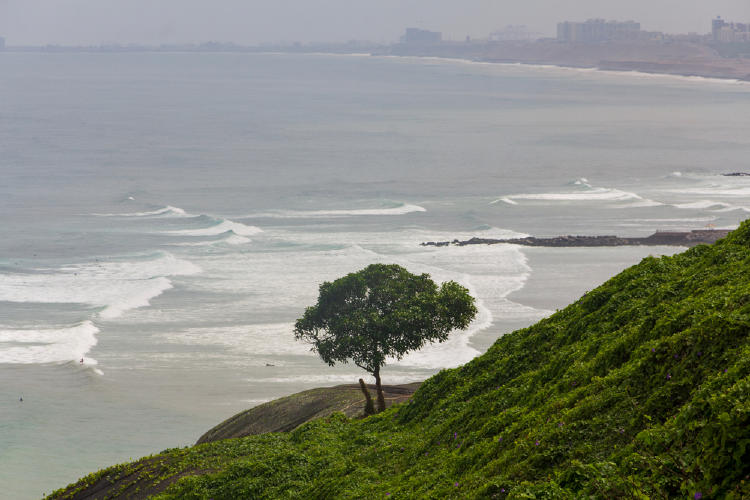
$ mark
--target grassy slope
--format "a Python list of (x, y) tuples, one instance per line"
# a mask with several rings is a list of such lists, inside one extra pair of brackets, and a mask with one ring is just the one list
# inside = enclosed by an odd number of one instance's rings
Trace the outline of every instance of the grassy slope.
[(151, 458), (149, 473), (138, 474), (133, 463), (102, 471), (53, 496), (68, 499), (86, 491), (85, 484), (115, 480), (118, 474), (135, 478), (132, 486), (122, 491), (131, 496), (163, 489), (153, 483), (182, 478), (167, 489), (160, 498), (581, 498), (693, 498), (698, 491), (706, 498), (750, 498), (750, 221), (715, 246), (699, 246), (675, 257), (647, 258), (549, 318), (499, 339), (487, 353), (458, 369), (444, 371), (425, 382), (412, 401), (365, 420), (354, 421), (338, 415), (306, 424), (289, 434), (269, 434), (168, 451)]

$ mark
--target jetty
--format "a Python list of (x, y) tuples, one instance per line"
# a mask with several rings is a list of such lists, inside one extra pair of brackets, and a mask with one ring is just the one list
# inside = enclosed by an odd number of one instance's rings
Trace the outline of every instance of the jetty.
[(625, 246), (676, 246), (691, 247), (701, 244), (711, 244), (727, 236), (730, 230), (716, 229), (707, 229), (682, 232), (676, 231), (658, 231), (648, 237), (621, 237), (613, 235), (591, 236), (571, 235), (542, 238), (530, 236), (522, 238), (502, 239), (492, 239), (475, 237), (468, 240), (438, 241), (423, 242), (420, 246), (434, 246), (439, 247), (452, 246), (507, 244), (541, 247), (602, 247)]

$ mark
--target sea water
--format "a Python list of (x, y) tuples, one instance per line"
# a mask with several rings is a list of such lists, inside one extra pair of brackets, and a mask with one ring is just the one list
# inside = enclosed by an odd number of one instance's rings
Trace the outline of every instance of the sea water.
[(510, 246), (422, 247), (424, 241), (570, 234), (644, 236), (654, 231), (736, 227), (750, 212), (750, 178), (720, 175), (750, 169), (750, 85), (669, 77), (434, 60), (319, 55), (147, 53), (4, 53), (0, 53), (0, 450), (0, 488), (10, 498), (36, 498), (99, 468), (195, 441), (206, 430), (244, 408), (311, 387), (354, 382), (365, 374), (352, 365), (329, 367), (293, 337), (293, 323), (316, 298), (319, 284), (377, 262), (396, 263), (440, 281), (457, 280), (477, 298), (479, 313), (470, 328), (445, 342), (388, 362), (383, 374), (385, 384), (417, 381), (478, 356), (501, 335), (540, 320), (643, 257), (681, 251), (671, 247), (533, 248)]

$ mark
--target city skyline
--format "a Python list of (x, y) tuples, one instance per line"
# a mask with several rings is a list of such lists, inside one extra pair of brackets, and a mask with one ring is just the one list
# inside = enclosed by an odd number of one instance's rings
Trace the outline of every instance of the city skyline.
[(552, 3), (548, 0), (509, 1), (500, 5), (490, 0), (468, 0), (459, 4), (443, 0), (399, 2), (387, 0), (374, 4), (361, 1), (325, 0), (303, 2), (299, 0), (254, 0), (250, 1), (226, 0), (211, 3), (194, 0), (163, 0), (157, 3), (140, 0), (100, 2), (93, 0), (0, 0), (0, 36), (5, 37), (7, 45), (96, 45), (104, 43), (139, 44), (199, 43), (211, 40), (249, 45), (286, 42), (344, 42), (352, 39), (386, 43), (397, 41), (406, 27), (412, 26), (439, 32), (448, 40), (462, 40), (466, 37), (483, 38), (506, 25), (523, 25), (544, 36), (555, 37), (558, 22), (600, 18), (624, 21), (632, 19), (640, 23), (644, 30), (672, 33), (711, 33), (711, 20), (720, 15), (727, 20), (741, 23), (750, 21), (750, 3), (745, 0), (718, 0), (710, 4), (696, 0), (687, 3), (673, 0), (618, 2), (604, 2), (592, 0), (570, 0)]

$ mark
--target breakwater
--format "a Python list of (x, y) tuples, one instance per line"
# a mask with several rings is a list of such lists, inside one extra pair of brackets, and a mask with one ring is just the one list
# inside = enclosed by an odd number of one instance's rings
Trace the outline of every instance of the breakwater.
[(591, 236), (573, 235), (559, 236), (547, 238), (530, 237), (507, 239), (491, 239), (474, 237), (468, 240), (438, 241), (423, 242), (420, 246), (433, 246), (440, 247), (453, 245), (458, 246), (474, 245), (511, 244), (542, 247), (596, 247), (619, 246), (682, 246), (691, 247), (700, 244), (711, 244), (726, 236), (731, 231), (710, 229), (708, 230), (696, 230), (685, 232), (674, 232), (658, 231), (648, 237), (621, 237), (613, 235)]

